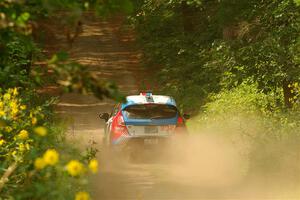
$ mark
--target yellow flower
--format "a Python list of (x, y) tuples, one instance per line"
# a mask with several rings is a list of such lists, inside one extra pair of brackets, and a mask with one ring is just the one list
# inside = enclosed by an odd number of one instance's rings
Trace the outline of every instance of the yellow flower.
[(0, 142), (0, 146), (2, 146), (5, 142), (5, 140), (1, 139)]
[(79, 161), (75, 160), (71, 160), (66, 166), (67, 172), (72, 176), (76, 176), (80, 175), (83, 171), (83, 169), (84, 171), (83, 166)]
[(96, 159), (92, 159), (89, 163), (89, 165), (88, 165), (90, 170), (94, 173), (97, 173), (98, 169), (98, 161)]
[(20, 143), (18, 148), (19, 148), (20, 151), (23, 152), (26, 150), (25, 145), (22, 143)]
[(29, 136), (28, 131), (24, 130), (21, 130), (19, 134), (18, 133), (18, 138), (22, 139), (23, 140), (27, 139)]
[(86, 192), (80, 191), (82, 192), (77, 192), (75, 198), (75, 200), (89, 200), (90, 198), (89, 194)]
[(34, 167), (39, 170), (43, 169), (46, 165), (45, 161), (44, 160), (44, 159), (39, 157), (39, 158), (36, 159), (34, 163)]
[(13, 101), (10, 102), (9, 105), (11, 108), (16, 108), (18, 106), (17, 102), (13, 100)]
[(35, 133), (41, 136), (46, 136), (47, 134), (47, 129), (45, 127), (39, 126), (40, 127), (36, 127), (34, 130)]
[(44, 160), (47, 165), (54, 165), (58, 162), (59, 158), (59, 155), (57, 151), (53, 149), (49, 149), (44, 153), (43, 158)]
[(19, 111), (18, 108), (12, 108), (11, 113), (12, 116), (16, 116), (17, 115)]
[(2, 110), (0, 110), (0, 117), (5, 116), (5, 112)]
[(18, 105), (16, 101), (14, 100), (12, 100), (9, 104), (9, 105), (11, 109), (11, 115), (14, 116), (19, 112)]
[(20, 108), (22, 110), (24, 110), (28, 107), (25, 105), (21, 105)]
[(4, 94), (3, 99), (6, 100), (10, 100), (11, 99), (11, 95), (9, 93), (5, 93), (7, 94)]
[(35, 117), (34, 116), (31, 120), (32, 125), (35, 125), (37, 122), (37, 118)]
[(12, 92), (14, 96), (16, 96), (20, 93), (18, 93), (18, 89), (16, 88), (14, 88)]
[(12, 130), (13, 129), (9, 126), (6, 126), (5, 129), (6, 132), (10, 133)]

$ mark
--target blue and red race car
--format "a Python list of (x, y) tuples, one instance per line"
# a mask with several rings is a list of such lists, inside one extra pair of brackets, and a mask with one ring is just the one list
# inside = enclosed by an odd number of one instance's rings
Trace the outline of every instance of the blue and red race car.
[(120, 146), (134, 144), (151, 145), (160, 143), (161, 141), (179, 134), (183, 134), (187, 133), (185, 122), (185, 118), (188, 118), (188, 115), (182, 116), (177, 108), (175, 100), (171, 96), (153, 95), (149, 92), (146, 92), (139, 95), (126, 96), (126, 103), (120, 103), (116, 105), (111, 113), (104, 113), (100, 114), (100, 118), (106, 121), (104, 141), (107, 146)]

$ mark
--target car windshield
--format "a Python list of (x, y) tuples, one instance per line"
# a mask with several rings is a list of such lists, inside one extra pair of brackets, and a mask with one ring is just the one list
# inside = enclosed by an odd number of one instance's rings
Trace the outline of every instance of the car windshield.
[(129, 106), (123, 110), (124, 115), (128, 118), (133, 119), (165, 119), (172, 118), (176, 117), (177, 113), (178, 112), (176, 107), (171, 105), (157, 104), (143, 104), (141, 105), (135, 105)]

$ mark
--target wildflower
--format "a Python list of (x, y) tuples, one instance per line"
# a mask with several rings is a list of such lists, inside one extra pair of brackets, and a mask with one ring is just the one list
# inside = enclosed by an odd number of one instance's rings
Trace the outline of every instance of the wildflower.
[(11, 101), (9, 104), (10, 107), (12, 108), (16, 108), (18, 105), (16, 101)]
[(27, 139), (29, 136), (28, 131), (24, 130), (21, 130), (19, 134), (18, 133), (18, 138), (22, 139), (23, 140)]
[(18, 103), (14, 100), (12, 100), (9, 104), (9, 105), (11, 109), (11, 115), (14, 116), (19, 112), (18, 105)]
[(98, 161), (96, 159), (92, 159), (89, 163), (89, 165), (88, 165), (90, 170), (94, 173), (97, 173), (98, 169)]
[(2, 110), (0, 110), (0, 117), (5, 116), (5, 112)]
[(36, 159), (35, 158), (34, 167), (39, 170), (43, 169), (46, 165), (46, 163), (43, 158), (39, 157)]
[(11, 99), (11, 95), (9, 93), (5, 93), (7, 94), (4, 94), (3, 99), (6, 100), (10, 100)]
[(77, 192), (75, 198), (75, 200), (89, 200), (90, 198), (89, 194), (87, 192), (81, 191), (82, 192)]
[(40, 127), (36, 127), (34, 130), (35, 133), (41, 136), (43, 136), (47, 135), (47, 129), (45, 127), (39, 126)]
[(10, 126), (6, 126), (5, 129), (6, 132), (9, 133), (13, 130), (12, 129)]
[(28, 107), (25, 105), (21, 105), (20, 108), (22, 110), (24, 110)]
[(13, 95), (16, 96), (19, 94), (18, 91), (17, 87), (16, 89), (15, 87), (12, 92)]
[(56, 150), (52, 149), (49, 149), (44, 153), (43, 158), (44, 160), (47, 165), (54, 165), (58, 162), (59, 158), (59, 155)]
[(11, 113), (12, 116), (16, 116), (17, 115), (19, 111), (17, 107), (13, 107), (15, 108), (12, 108)]
[(35, 125), (37, 122), (37, 118), (35, 117), (34, 116), (31, 120), (32, 125)]
[(5, 142), (5, 140), (1, 139), (0, 140), (0, 146), (2, 146)]
[(76, 176), (80, 175), (83, 171), (83, 169), (84, 171), (83, 166), (79, 161), (75, 160), (71, 160), (66, 166), (67, 172), (72, 176)]
[(18, 149), (19, 147), (19, 151), (24, 152), (26, 149), (24, 144), (22, 143), (20, 143)]

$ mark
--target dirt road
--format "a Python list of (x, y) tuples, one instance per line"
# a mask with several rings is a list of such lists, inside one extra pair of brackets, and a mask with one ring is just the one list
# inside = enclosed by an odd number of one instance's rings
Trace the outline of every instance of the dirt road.
[[(132, 43), (132, 39), (126, 32), (122, 35), (120, 31), (122, 17), (116, 17), (108, 22), (99, 20), (87, 15), (87, 17), (83, 21), (83, 31), (75, 41), (69, 53), (72, 59), (84, 65), (88, 65), (91, 72), (94, 73), (104, 80), (109, 80), (114, 82), (119, 86), (120, 90), (126, 94), (136, 93), (138, 91), (135, 76), (142, 74), (142, 69), (139, 65), (139, 52), (137, 51)], [(85, 140), (87, 134), (91, 140), (94, 136), (98, 141), (102, 136), (102, 130), (104, 123), (100, 121), (98, 115), (102, 112), (110, 112), (114, 102), (111, 100), (105, 100), (101, 101), (91, 95), (69, 94), (64, 94), (58, 106), (58, 113), (70, 118), (73, 121), (70, 133), (77, 137), (83, 136)]]
[[(116, 17), (107, 21), (89, 17), (83, 21), (83, 32), (75, 41), (72, 48), (69, 52), (72, 58), (82, 64), (88, 65), (90, 70), (101, 78), (116, 82), (122, 92), (126, 94), (136, 94), (143, 81), (145, 70), (141, 67), (139, 57), (139, 51), (136, 49), (132, 31), (128, 30), (122, 26), (122, 17)], [(180, 186), (174, 181), (164, 180), (164, 176), (167, 171), (167, 166), (159, 164), (133, 164), (123, 160), (113, 166), (108, 165), (100, 158), (100, 173), (93, 178), (92, 190), (94, 200), (103, 199), (169, 199), (188, 197), (189, 189), (186, 188), (182, 189), (181, 197), (178, 197), (178, 193), (173, 190)], [(101, 149), (101, 140), (103, 136), (103, 130), (104, 122), (98, 118), (99, 113), (104, 112), (110, 112), (114, 102), (108, 99), (101, 101), (92, 96), (86, 96), (78, 94), (63, 94), (57, 108), (57, 112), (71, 121), (71, 126), (68, 131), (69, 137), (75, 138), (76, 143), (80, 142), (83, 146), (88, 145), (89, 141), (97, 141), (96, 147)]]
[[(72, 58), (82, 64), (88, 65), (90, 70), (101, 78), (115, 81), (125, 94), (136, 94), (144, 79), (145, 69), (141, 66), (139, 58), (139, 52), (136, 48), (134, 38), (132, 31), (124, 29), (121, 25), (122, 17), (118, 17), (105, 21), (88, 16), (83, 22), (83, 32), (75, 41), (72, 48), (69, 52)], [(134, 164), (126, 161), (126, 159), (118, 161), (111, 165), (99, 158), (100, 166), (100, 172), (92, 180), (93, 184), (91, 189), (95, 200), (138, 199), (199, 199), (200, 195), (198, 187), (192, 185), (177, 177), (172, 175), (173, 171), (170, 171), (170, 165), (159, 163), (144, 163)], [(104, 122), (98, 118), (99, 113), (111, 111), (113, 104), (111, 100), (100, 101), (92, 96), (86, 96), (78, 94), (63, 94), (57, 108), (57, 112), (63, 116), (70, 119), (71, 123), (68, 133), (70, 138), (75, 138), (74, 142), (78, 143), (80, 140), (81, 146), (87, 146), (90, 141), (97, 141), (96, 147), (101, 149), (101, 140), (103, 136), (103, 130)], [(207, 190), (200, 193), (206, 197)], [(210, 195), (215, 193), (208, 192)]]
[[(258, 191), (264, 190), (264, 186), (268, 184), (268, 180), (260, 181), (260, 185), (254, 188), (245, 186), (241, 188), (231, 182), (234, 178), (236, 182), (240, 178), (233, 175), (241, 168), (231, 148), (217, 143), (210, 144), (206, 138), (205, 142), (194, 144), (194, 148), (190, 149), (189, 155), (192, 155), (188, 165), (169, 164), (156, 162), (149, 162), (136, 164), (122, 160), (115, 162), (111, 166), (108, 160), (99, 159), (100, 165), (100, 172), (92, 180), (91, 192), (94, 200), (104, 200), (135, 199), (140, 200), (183, 199), (187, 200), (194, 199), (273, 199), (275, 194), (271, 192), (257, 198)], [(117, 17), (107, 20), (101, 20), (88, 15), (83, 21), (83, 32), (75, 41), (72, 48), (69, 52), (72, 58), (82, 64), (88, 65), (90, 70), (101, 78), (115, 81), (125, 94), (136, 94), (143, 83), (146, 72), (141, 65), (140, 54), (136, 47), (132, 31), (122, 27), (123, 17)], [(97, 142), (96, 147), (101, 150), (101, 140), (103, 136), (103, 130), (104, 122), (98, 118), (99, 113), (111, 111), (114, 102), (110, 100), (101, 101), (92, 96), (85, 96), (77, 94), (65, 94), (58, 105), (57, 112), (70, 119), (71, 123), (68, 133), (69, 138), (75, 138), (74, 142), (81, 143), (80, 146), (85, 146), (91, 141)], [(202, 158), (195, 161), (195, 157)]]

